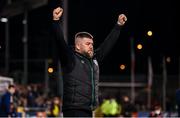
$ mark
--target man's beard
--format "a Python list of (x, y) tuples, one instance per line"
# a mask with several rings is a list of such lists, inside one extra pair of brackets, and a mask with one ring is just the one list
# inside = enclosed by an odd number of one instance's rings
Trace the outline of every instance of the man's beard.
[(89, 58), (92, 58), (94, 53), (93, 51), (89, 51), (87, 52), (83, 52), (83, 55)]

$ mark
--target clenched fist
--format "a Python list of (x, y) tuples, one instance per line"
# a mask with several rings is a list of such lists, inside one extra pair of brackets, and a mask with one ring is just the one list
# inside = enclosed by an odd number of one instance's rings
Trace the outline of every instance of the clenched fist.
[(64, 10), (60, 7), (57, 7), (57, 8), (53, 10), (53, 20), (59, 20), (62, 15), (63, 11)]
[(124, 25), (127, 20), (127, 18), (124, 14), (120, 14), (118, 18), (118, 19), (117, 23), (121, 26)]

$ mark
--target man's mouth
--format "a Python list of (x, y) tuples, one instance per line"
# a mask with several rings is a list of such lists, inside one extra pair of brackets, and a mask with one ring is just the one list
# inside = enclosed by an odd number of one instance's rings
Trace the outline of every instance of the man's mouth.
[(93, 51), (91, 50), (89, 50), (88, 53), (93, 53)]

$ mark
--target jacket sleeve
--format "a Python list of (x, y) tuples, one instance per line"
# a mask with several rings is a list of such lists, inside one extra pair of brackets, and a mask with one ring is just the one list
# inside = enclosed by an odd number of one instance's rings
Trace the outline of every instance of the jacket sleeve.
[(67, 66), (66, 65), (73, 61), (73, 53), (72, 51), (64, 39), (62, 28), (60, 22), (61, 21), (54, 21), (52, 22), (53, 34), (54, 36), (53, 37), (55, 38), (55, 42), (57, 46), (58, 52), (58, 56), (61, 62), (62, 67), (63, 66)]
[(120, 34), (121, 26), (120, 27), (117, 23), (112, 30), (101, 45), (95, 50), (95, 56), (98, 61), (101, 62), (103, 59), (109, 52), (114, 45), (118, 39)]

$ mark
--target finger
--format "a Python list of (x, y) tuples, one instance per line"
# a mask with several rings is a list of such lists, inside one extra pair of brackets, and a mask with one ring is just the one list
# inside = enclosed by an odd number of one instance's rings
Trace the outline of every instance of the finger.
[(61, 8), (59, 7), (55, 9), (57, 10), (55, 11), (60, 11)]
[(124, 22), (128, 20), (127, 19), (125, 16), (122, 18)]
[(61, 10), (55, 13), (57, 16), (61, 16), (63, 11)]
[(123, 14), (122, 15), (121, 13), (120, 18), (122, 21), (127, 21), (127, 17)]
[(56, 14), (60, 12), (60, 11), (63, 9), (59, 7), (54, 10), (54, 11)]
[(59, 13), (61, 14), (57, 14), (57, 17), (59, 17), (63, 14)]
[(63, 10), (62, 7), (59, 12), (61, 12), (62, 14)]

